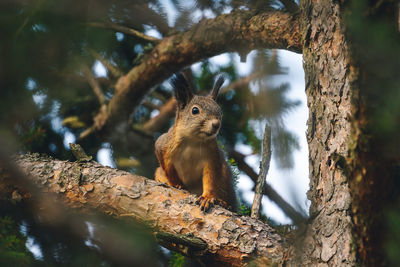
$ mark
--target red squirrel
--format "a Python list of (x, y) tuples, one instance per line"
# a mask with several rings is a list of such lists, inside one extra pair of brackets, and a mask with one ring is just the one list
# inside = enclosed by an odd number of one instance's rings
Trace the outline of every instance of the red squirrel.
[(233, 184), (232, 173), (223, 153), (217, 142), (217, 135), (221, 126), (222, 114), (221, 108), (215, 101), (225, 78), (221, 76), (217, 79), (213, 88), (207, 96), (194, 95), (186, 79), (182, 74), (176, 74), (171, 82), (177, 102), (175, 122), (169, 130), (158, 138), (155, 144), (155, 152), (160, 165), (155, 172), (155, 180), (177, 188), (182, 188), (200, 196), (197, 201), (202, 211), (206, 211), (215, 204), (219, 204), (233, 211), (237, 211), (237, 202)]

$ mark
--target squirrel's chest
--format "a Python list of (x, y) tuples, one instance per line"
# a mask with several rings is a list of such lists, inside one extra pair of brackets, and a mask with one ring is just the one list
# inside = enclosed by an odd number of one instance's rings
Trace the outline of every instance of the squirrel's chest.
[(205, 147), (199, 146), (191, 146), (187, 145), (179, 148), (176, 152), (174, 156), (174, 166), (182, 182), (187, 190), (194, 193), (198, 194), (202, 194), (202, 176), (206, 158), (207, 154)]

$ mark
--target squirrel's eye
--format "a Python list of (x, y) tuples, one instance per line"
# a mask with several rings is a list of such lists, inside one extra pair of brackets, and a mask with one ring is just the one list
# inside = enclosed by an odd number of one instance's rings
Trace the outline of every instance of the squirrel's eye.
[(192, 110), (192, 114), (197, 115), (195, 114), (199, 114), (199, 112), (200, 112), (198, 107), (193, 107)]

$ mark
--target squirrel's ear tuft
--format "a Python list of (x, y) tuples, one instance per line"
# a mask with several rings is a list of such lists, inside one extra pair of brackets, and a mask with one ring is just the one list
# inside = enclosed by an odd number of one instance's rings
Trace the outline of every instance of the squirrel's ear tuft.
[(170, 82), (174, 90), (178, 105), (179, 108), (182, 109), (188, 104), (193, 97), (193, 93), (188, 83), (188, 82), (182, 73), (177, 73), (179, 74), (174, 75)]
[(224, 75), (219, 75), (216, 81), (212, 90), (209, 95), (215, 100), (216, 100), (220, 89), (225, 81), (225, 79)]

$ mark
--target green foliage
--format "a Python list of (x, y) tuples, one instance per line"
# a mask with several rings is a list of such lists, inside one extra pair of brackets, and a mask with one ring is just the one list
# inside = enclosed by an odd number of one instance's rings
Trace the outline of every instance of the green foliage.
[(228, 161), (227, 161), (230, 166), (231, 172), (232, 170), (233, 180), (233, 184), (235, 189), (237, 189), (237, 185), (239, 177), (240, 171), (237, 166), (237, 165), (236, 161), (232, 158), (229, 158)]
[(33, 255), (27, 250), (25, 245), (26, 241), (26, 237), (22, 235), (14, 221), (10, 217), (4, 216), (6, 217), (0, 217), (0, 266), (31, 266), (35, 261)]
[(171, 267), (183, 267), (185, 263), (185, 256), (182, 255), (176, 252), (171, 252), (171, 256), (168, 262), (168, 266)]
[(241, 215), (246, 216), (250, 216), (251, 212), (251, 207), (247, 205), (243, 204), (239, 206), (238, 210), (238, 214)]
[[(238, 208), (238, 214), (241, 215), (246, 216), (250, 216), (251, 214), (251, 206), (246, 203), (242, 203)], [(261, 209), (260, 212), (260, 217), (259, 219), (264, 222), (271, 226), (275, 226), (274, 227), (278, 225), (275, 221), (265, 215)]]
[(400, 247), (400, 211), (398, 210), (391, 210), (391, 211), (387, 213), (386, 218), (387, 231), (386, 240), (386, 244), (385, 244), (387, 256), (391, 266), (399, 266), (400, 264), (400, 253), (399, 255)]

